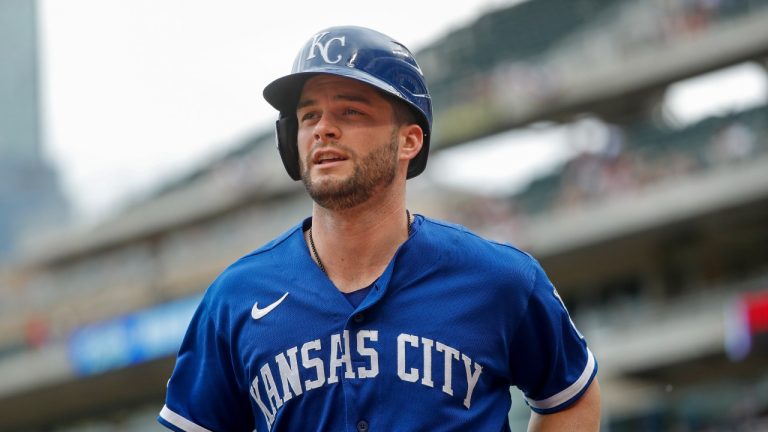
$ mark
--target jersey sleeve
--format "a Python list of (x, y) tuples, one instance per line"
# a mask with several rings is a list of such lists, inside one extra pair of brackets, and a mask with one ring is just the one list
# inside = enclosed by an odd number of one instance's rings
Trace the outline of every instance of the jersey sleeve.
[(236, 378), (228, 339), (217, 330), (217, 325), (222, 325), (221, 320), (213, 320), (215, 316), (221, 316), (210, 303), (210, 289), (193, 316), (179, 351), (174, 370), (168, 383), (165, 404), (157, 418), (160, 423), (171, 430), (191, 432), (220, 431), (253, 431), (253, 417), (250, 409), (248, 395), (242, 395)]
[(597, 373), (597, 365), (595, 357), (588, 348), (585, 340), (573, 323), (565, 306), (555, 288), (539, 264), (534, 260), (534, 275), (526, 309), (515, 330), (514, 342), (512, 346), (511, 365), (514, 384), (523, 392), (526, 402), (534, 412), (543, 414), (552, 413), (565, 409), (577, 400), (589, 386)]

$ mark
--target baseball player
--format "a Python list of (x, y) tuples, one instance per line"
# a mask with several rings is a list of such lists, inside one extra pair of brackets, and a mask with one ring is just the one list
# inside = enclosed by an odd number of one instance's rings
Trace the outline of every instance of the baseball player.
[(302, 181), (314, 202), (312, 215), (267, 244), (233, 263), (211, 284), (189, 326), (168, 385), (166, 402), (157, 420), (175, 431), (509, 431), (510, 385), (521, 389), (532, 412), (530, 430), (593, 431), (599, 428), (600, 395), (596, 380), (597, 364), (544, 271), (532, 256), (511, 246), (486, 240), (462, 227), (408, 212), (405, 205), (406, 179), (419, 175), (426, 167), (432, 124), (431, 101), (422, 72), (407, 47), (370, 28), (332, 27), (313, 35), (299, 52), (290, 74), (273, 81), (264, 90), (264, 98), (280, 112), (276, 125), (278, 150), (289, 176)]

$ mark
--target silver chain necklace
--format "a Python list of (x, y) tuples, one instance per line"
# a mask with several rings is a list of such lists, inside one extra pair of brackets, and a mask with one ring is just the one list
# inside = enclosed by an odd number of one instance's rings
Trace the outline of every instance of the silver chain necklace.
[[(313, 256), (322, 272), (327, 276), (328, 276), (327, 270), (320, 259), (319, 255), (316, 249), (312, 234), (312, 227), (310, 227), (308, 231), (308, 235), (311, 249)], [(407, 226), (407, 232), (410, 237), (412, 226), (412, 222), (410, 213), (408, 209), (406, 209), (406, 214), (408, 223)]]

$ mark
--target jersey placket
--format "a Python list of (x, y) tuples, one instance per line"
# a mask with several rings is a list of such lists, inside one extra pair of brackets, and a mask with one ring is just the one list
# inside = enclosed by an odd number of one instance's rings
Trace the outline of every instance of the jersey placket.
[(367, 393), (377, 391), (377, 387), (374, 383), (380, 372), (378, 353), (381, 348), (379, 337), (379, 326), (375, 321), (374, 309), (385, 294), (393, 271), (394, 264), (402, 248), (402, 246), (396, 253), (383, 273), (375, 283), (368, 295), (358, 307), (348, 316), (345, 326), (345, 330), (351, 339), (349, 344), (351, 348), (349, 353), (350, 363), (355, 376), (341, 381), (345, 397), (346, 431), (367, 432), (375, 428), (375, 424), (371, 424), (372, 420), (357, 402), (372, 399)]

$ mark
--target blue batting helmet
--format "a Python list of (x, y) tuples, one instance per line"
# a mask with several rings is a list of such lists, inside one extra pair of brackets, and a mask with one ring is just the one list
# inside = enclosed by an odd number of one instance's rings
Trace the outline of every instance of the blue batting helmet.
[(423, 74), (408, 48), (386, 35), (364, 27), (345, 26), (328, 28), (314, 35), (302, 48), (295, 60), (290, 74), (277, 79), (264, 88), (263, 97), (280, 112), (276, 125), (277, 144), (282, 161), (289, 175), (295, 180), (301, 180), (297, 143), (298, 122), (296, 118), (296, 105), (305, 81), (316, 74), (330, 74), (354, 79), (373, 86), (406, 103), (416, 115), (417, 121), (424, 133), (423, 147), (417, 156), (411, 160), (408, 167), (407, 178), (415, 177), (425, 169), (428, 154), (432, 120), (432, 110), (431, 101)]

